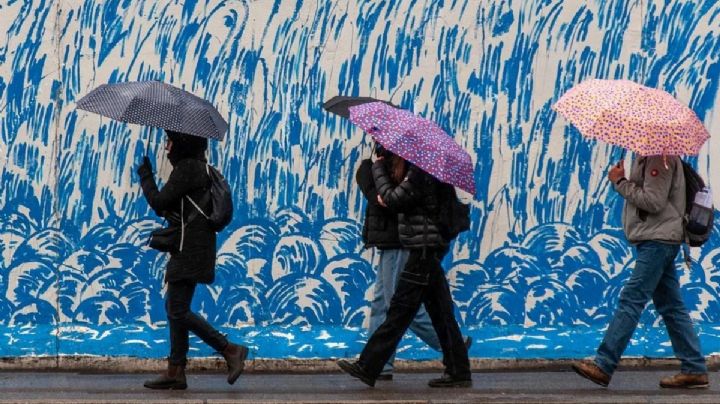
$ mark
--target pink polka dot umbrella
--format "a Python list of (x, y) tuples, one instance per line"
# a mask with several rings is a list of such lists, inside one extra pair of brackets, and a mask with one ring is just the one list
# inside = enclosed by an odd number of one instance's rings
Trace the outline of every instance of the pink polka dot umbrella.
[(470, 155), (463, 149), (441, 128), (434, 122), (416, 115), (406, 110), (395, 108), (381, 102), (373, 102), (350, 107), (349, 120), (368, 133), (379, 143), (392, 152), (402, 157), (441, 181), (453, 185), (475, 195), (474, 167)]
[(709, 134), (702, 123), (694, 112), (665, 91), (646, 87), (628, 80), (603, 80), (591, 79), (576, 85), (560, 98), (553, 108), (579, 129), (582, 135), (626, 148), (644, 156), (665, 155), (697, 155), (704, 142), (709, 138)]

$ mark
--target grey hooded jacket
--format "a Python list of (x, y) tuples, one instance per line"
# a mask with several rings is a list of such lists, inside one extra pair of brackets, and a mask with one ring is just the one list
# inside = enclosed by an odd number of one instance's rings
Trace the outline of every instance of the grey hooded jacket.
[(619, 181), (613, 186), (625, 199), (623, 218), (624, 231), (629, 242), (636, 243), (647, 241), (656, 241), (675, 244), (680, 244), (684, 239), (684, 224), (683, 220), (686, 205), (685, 180), (682, 166), (679, 157), (673, 156), (653, 156), (651, 157), (638, 157), (633, 162), (629, 179)]

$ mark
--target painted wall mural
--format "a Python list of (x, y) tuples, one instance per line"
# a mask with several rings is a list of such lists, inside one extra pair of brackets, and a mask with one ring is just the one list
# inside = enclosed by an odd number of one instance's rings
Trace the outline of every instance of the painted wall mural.
[[(148, 233), (161, 225), (141, 196), (135, 166), (148, 149), (162, 177), (170, 173), (160, 131), (119, 123), (77, 110), (74, 103), (96, 85), (109, 82), (161, 79), (213, 101), (231, 124), (226, 141), (211, 146), (211, 161), (226, 175), (235, 192), (236, 218), (220, 236), (216, 283), (200, 289), (194, 306), (231, 336), (250, 345), (256, 358), (322, 358), (354, 356), (364, 344), (376, 255), (363, 249), (359, 238), (364, 202), (352, 178), (361, 159), (370, 155), (370, 141), (348, 122), (322, 111), (322, 102), (334, 95), (368, 95), (388, 99), (436, 121), (473, 155), (478, 193), (472, 201), (472, 229), (457, 240), (445, 262), (462, 327), (475, 338), (470, 356), (485, 358), (566, 358), (592, 355), (634, 261), (620, 228), (621, 200), (607, 184), (606, 169), (622, 156), (622, 150), (584, 139), (550, 108), (564, 91), (586, 78), (625, 78), (668, 90), (696, 111), (713, 135), (720, 129), (720, 5), (714, 0), (363, 0), (353, 1), (225, 0), (0, 0), (0, 356), (99, 354), (163, 357), (167, 354), (162, 276), (166, 257), (146, 247)], [(693, 270), (682, 269), (682, 290), (701, 335), (705, 354), (720, 353), (720, 239), (716, 233), (707, 245), (693, 251)], [(663, 325), (652, 310), (645, 313), (628, 355), (672, 356)], [(716, 189), (720, 188), (718, 144), (715, 136), (694, 163)], [(439, 356), (410, 335), (402, 343), (400, 358), (435, 358)], [(192, 355), (211, 355), (209, 349), (195, 343)]]

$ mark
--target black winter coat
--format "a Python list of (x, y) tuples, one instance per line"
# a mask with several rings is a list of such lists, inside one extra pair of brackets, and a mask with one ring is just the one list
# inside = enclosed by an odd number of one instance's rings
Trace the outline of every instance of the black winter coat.
[(356, 180), (361, 191), (368, 201), (367, 203), (362, 231), (362, 239), (365, 244), (365, 248), (369, 248), (374, 247), (382, 250), (389, 249), (398, 249), (402, 247), (399, 239), (398, 228), (398, 214), (379, 205), (377, 201), (377, 192), (372, 174), (372, 162), (369, 158), (362, 161), (356, 173)]
[(433, 248), (445, 248), (450, 244), (443, 236), (441, 229), (440, 216), (441, 205), (439, 192), (441, 183), (436, 179), (413, 165), (409, 168), (407, 176), (400, 184), (396, 184), (389, 174), (385, 164), (380, 160), (374, 163), (372, 168), (374, 181), (377, 191), (389, 209), (396, 211), (399, 216), (399, 235), (400, 241), (404, 248), (410, 249)]
[(185, 158), (176, 163), (165, 186), (159, 191), (152, 172), (141, 177), (141, 187), (150, 207), (160, 216), (164, 217), (173, 225), (180, 225), (181, 200), (186, 199), (182, 203), (182, 208), (186, 224), (182, 252), (171, 253), (171, 257), (167, 265), (165, 278), (165, 282), (190, 281), (200, 283), (213, 283), (215, 275), (216, 245), (216, 234), (205, 217), (200, 214), (194, 214), (195, 218), (188, 224), (187, 220), (196, 209), (184, 196), (190, 196), (207, 214), (210, 205), (208, 195), (211, 181), (206, 171), (206, 160), (199, 158)]

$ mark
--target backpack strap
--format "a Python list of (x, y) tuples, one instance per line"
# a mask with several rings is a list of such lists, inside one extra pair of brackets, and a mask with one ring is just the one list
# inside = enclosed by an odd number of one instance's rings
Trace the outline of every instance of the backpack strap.
[(690, 241), (686, 229), (682, 229), (684, 230), (685, 240), (685, 242), (681, 247), (683, 251), (684, 258), (684, 262), (689, 270), (691, 270), (692, 259), (690, 255), (689, 246)]
[[(689, 249), (690, 243), (688, 232), (686, 226), (688, 218), (686, 214), (678, 211), (677, 207), (668, 200), (668, 203), (680, 216), (683, 224), (682, 227), (684, 242), (680, 245), (683, 252), (683, 260), (689, 271), (691, 268), (692, 260)], [(684, 170), (683, 163), (682, 159), (679, 159), (679, 166), (675, 169), (682, 170), (684, 176)], [(644, 184), (645, 174), (645, 169), (648, 167), (644, 165), (641, 178)], [(664, 156), (664, 163), (667, 169), (666, 155)]]

